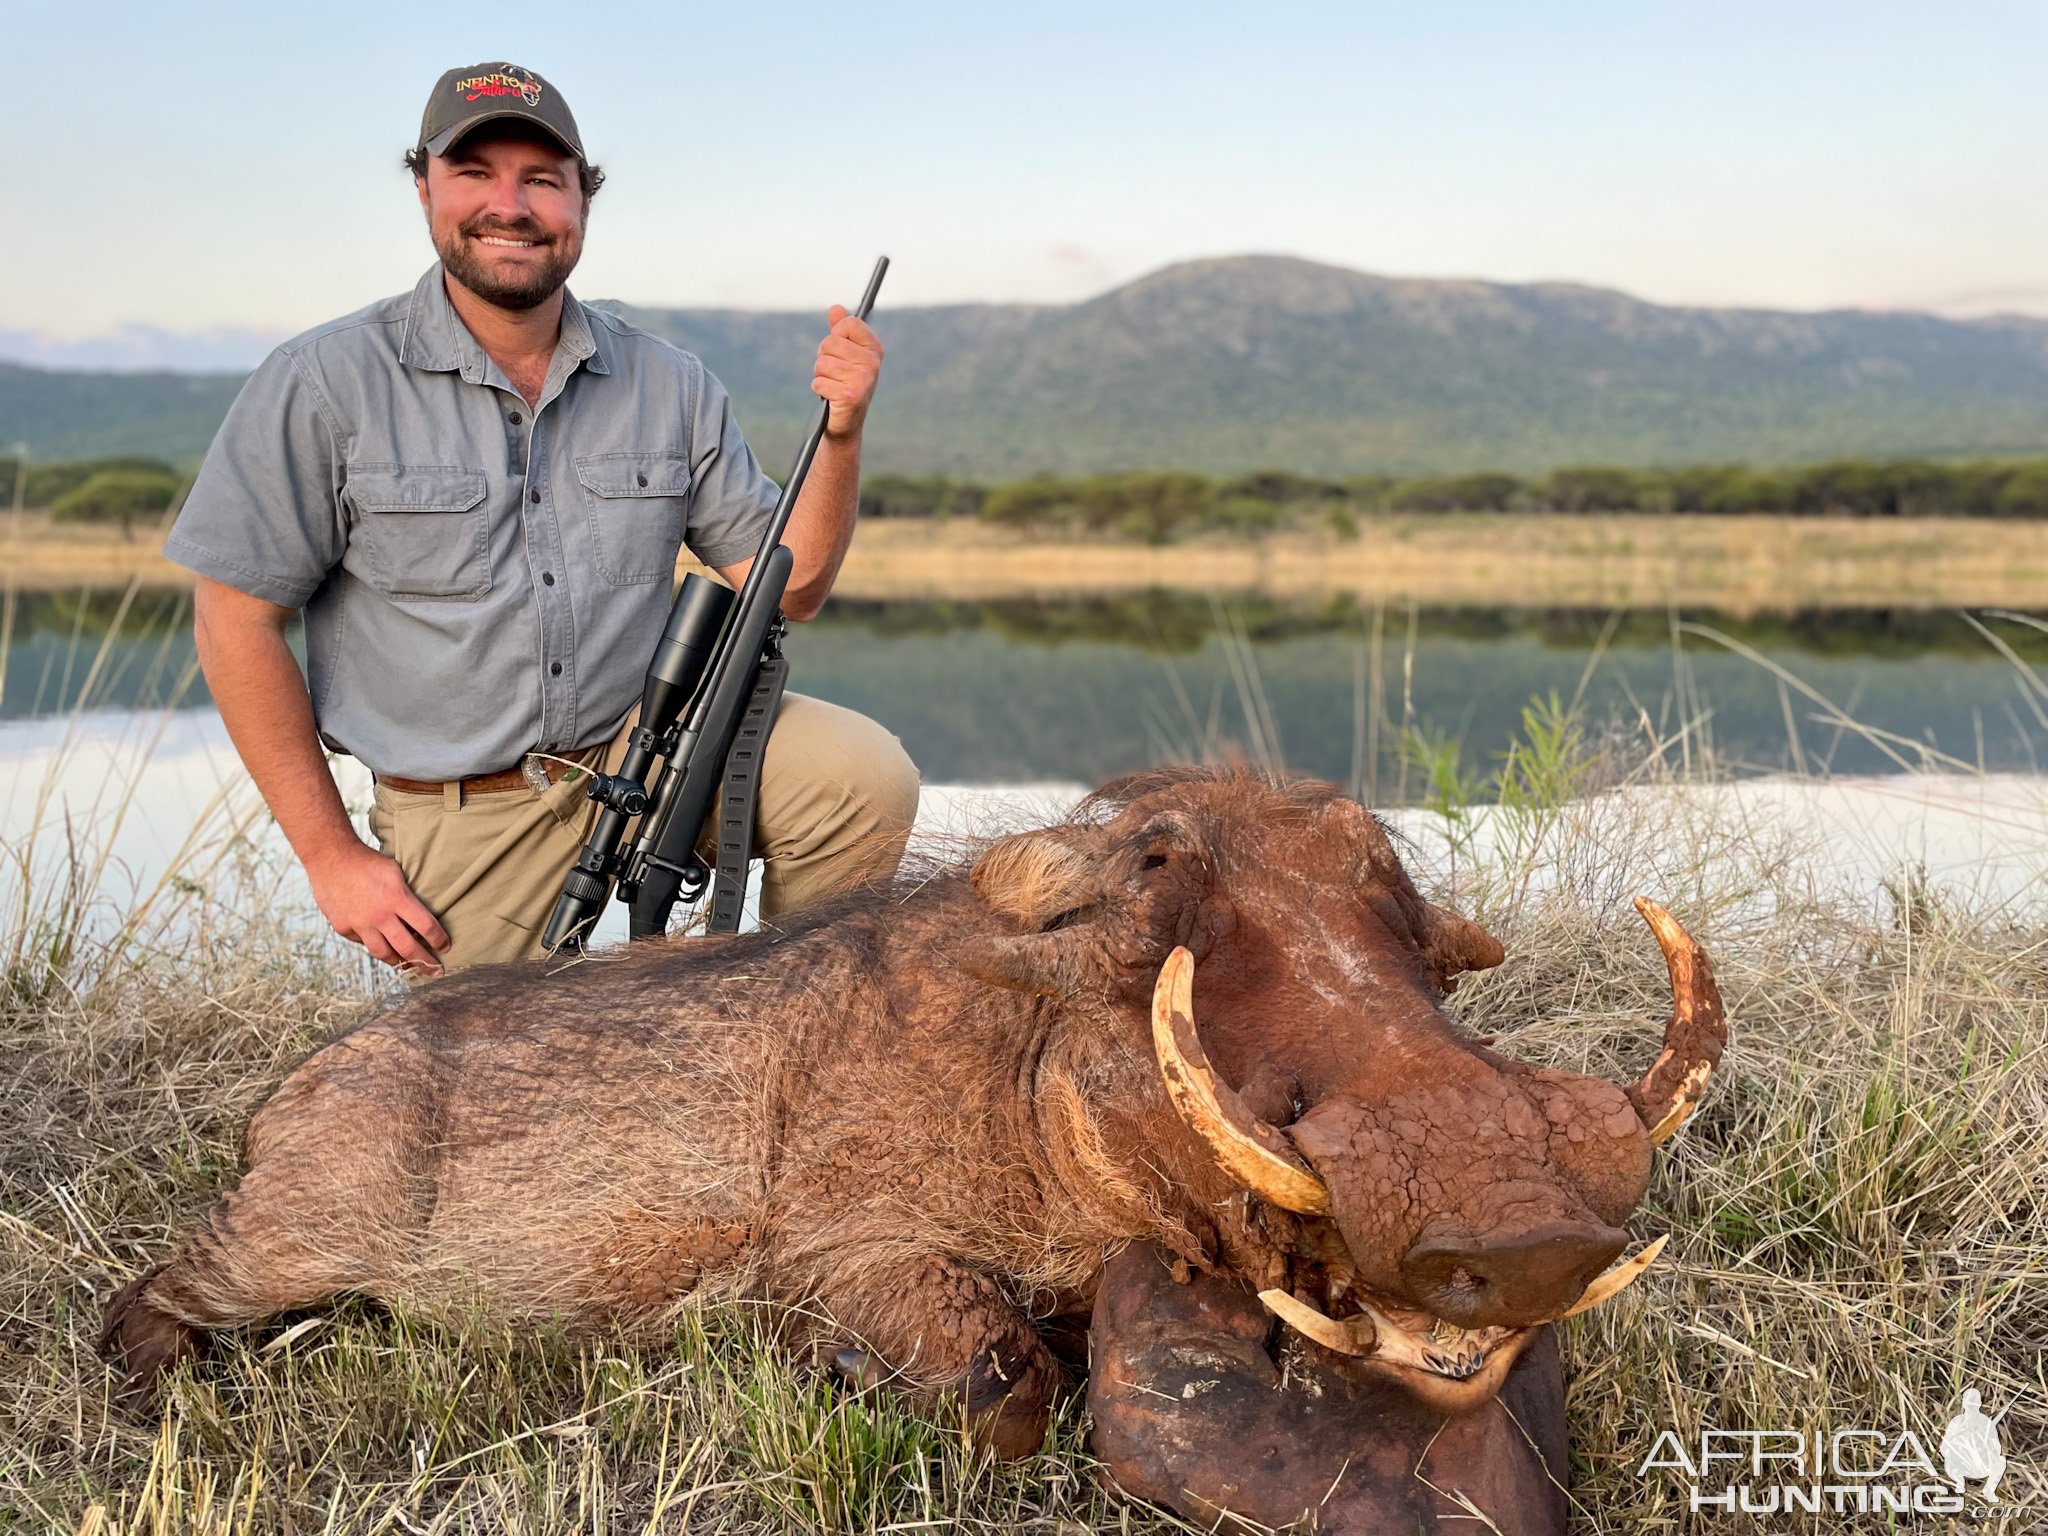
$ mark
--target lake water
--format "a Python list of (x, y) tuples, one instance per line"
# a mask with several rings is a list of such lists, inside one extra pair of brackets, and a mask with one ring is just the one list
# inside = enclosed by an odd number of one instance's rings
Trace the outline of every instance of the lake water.
[[(928, 784), (918, 835), (928, 840), (1045, 820), (1112, 774), (1164, 761), (1238, 755), (1346, 782), (1380, 807), (1424, 798), (1423, 774), (1398, 749), (1404, 734), (1458, 742), (1467, 773), (1484, 774), (1519, 733), (1532, 698), (1577, 699), (1588, 732), (1611, 732), (1624, 765), (1660, 750), (1674, 767), (1707, 763), (1739, 784), (1672, 793), (1732, 796), (1738, 813), (1794, 826), (1826, 843), (1830, 879), (1873, 896), (1907, 863), (1997, 899), (2038, 899), (2048, 870), (2048, 781), (2033, 776), (2048, 745), (2048, 634), (2017, 617), (1890, 610), (1745, 618), (1717, 614), (1364, 609), (1156, 592), (1070, 602), (840, 603), (789, 639), (795, 687), (864, 710), (901, 735)], [(0, 840), (54, 880), (68, 842), (92, 850), (91, 887), (111, 915), (151, 888), (190, 840), (217, 842), (234, 825), (277, 871), (279, 900), (311, 908), (195, 674), (186, 594), (172, 590), (15, 598), (9, 616), (0, 720)], [(1398, 817), (1425, 865), (1435, 857), (1438, 822), (1419, 810)], [(359, 811), (368, 803), (368, 775), (351, 759), (335, 762), (345, 799)], [(623, 936), (616, 907), (599, 937)]]
[[(1106, 598), (959, 603), (839, 601), (791, 634), (792, 686), (864, 711), (896, 731), (931, 782), (1097, 781), (1155, 762), (1236, 754), (1346, 782), (1377, 804), (1420, 796), (1421, 775), (1403, 764), (1403, 740), (1456, 741), (1468, 773), (1485, 774), (1518, 733), (1532, 698), (1577, 699), (1587, 730), (1611, 732), (1626, 759), (1662, 750), (1675, 765), (1708, 757), (1723, 771), (1878, 774), (1935, 768), (2036, 772), (2048, 751), (2048, 616), (1965, 615), (1927, 610), (1848, 610), (1756, 617), (1685, 611), (1411, 610), (1156, 591)], [(185, 593), (144, 590), (125, 600), (117, 593), (18, 596), (9, 618), (0, 721), (44, 717), (84, 708), (204, 707), (204, 683), (194, 677)]]

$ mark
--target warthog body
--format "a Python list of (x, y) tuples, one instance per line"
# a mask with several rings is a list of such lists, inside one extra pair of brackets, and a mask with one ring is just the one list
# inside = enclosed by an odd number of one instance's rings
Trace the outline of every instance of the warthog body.
[[(1326, 787), (1186, 769), (1113, 784), (1060, 826), (999, 841), (968, 870), (846, 900), (755, 937), (649, 943), (577, 965), (491, 968), (438, 982), (316, 1053), (287, 1078), (248, 1127), (245, 1174), (165, 1264), (110, 1305), (108, 1344), (145, 1380), (214, 1331), (348, 1291), (421, 1306), (471, 1305), (608, 1327), (650, 1326), (697, 1292), (783, 1303), (812, 1344), (863, 1374), (959, 1393), (1005, 1454), (1036, 1448), (1059, 1372), (1032, 1319), (1087, 1310), (1108, 1253), (1147, 1238), (1192, 1267), (1332, 1307), (1321, 1323), (1423, 1393), (1490, 1395), (1535, 1324), (1566, 1309), (1625, 1244), (1618, 1227), (1644, 1190), (1652, 1125), (1696, 1095), (1705, 1046), (1677, 1036), (1634, 1097), (1607, 1083), (1507, 1063), (1453, 1030), (1438, 1003), (1454, 974), (1501, 958), (1482, 930), (1421, 900), (1376, 822)], [(1402, 1318), (1456, 1323), (1432, 1359), (1393, 1345)], [(1306, 1184), (1273, 1194), (1257, 1156)], [(1199, 1041), (1186, 1002), (1199, 975)], [(1192, 1061), (1160, 1041), (1176, 1027)]]

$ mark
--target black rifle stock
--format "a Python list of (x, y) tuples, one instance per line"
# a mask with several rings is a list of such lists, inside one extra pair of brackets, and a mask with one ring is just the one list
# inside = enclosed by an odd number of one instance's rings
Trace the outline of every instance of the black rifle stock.
[[(640, 716), (617, 774), (592, 776), (586, 792), (604, 808), (563, 887), (544, 934), (545, 949), (579, 946), (617, 883), (619, 896), (630, 907), (629, 936), (638, 939), (664, 933), (677, 900), (699, 896), (711, 875), (694, 852), (698, 835), (724, 781), (729, 789), (718, 827), (719, 859), (710, 930), (736, 932), (751, 829), (753, 771), (787, 673), (779, 646), (784, 627), (781, 610), (793, 559), (781, 542), (829, 419), (829, 403), (821, 399), (790, 475), (782, 487), (761, 544), (736, 597), (720, 585), (692, 573), (681, 586), (647, 672)], [(867, 320), (890, 262), (879, 257), (854, 315)], [(628, 826), (636, 816), (640, 822), (630, 848), (619, 851)], [(663, 771), (650, 793), (647, 773), (658, 759)]]

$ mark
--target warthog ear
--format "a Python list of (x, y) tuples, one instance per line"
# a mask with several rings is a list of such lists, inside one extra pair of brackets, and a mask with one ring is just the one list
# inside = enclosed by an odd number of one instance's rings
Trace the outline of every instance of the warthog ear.
[(1086, 845), (1098, 839), (1085, 829), (1058, 827), (1006, 837), (987, 849), (973, 867), (969, 878), (978, 896), (991, 911), (1036, 930), (1044, 930), (1060, 918), (1095, 900), (1100, 883)]
[(1041, 994), (1060, 994), (1078, 987), (1083, 974), (1085, 936), (1063, 925), (1099, 898), (1101, 881), (1088, 845), (1100, 838), (1092, 829), (1058, 827), (1008, 837), (991, 846), (974, 865), (969, 878), (978, 896), (993, 914), (1032, 931), (1020, 936), (978, 935), (967, 939), (955, 953), (955, 961), (965, 973), (996, 986)]

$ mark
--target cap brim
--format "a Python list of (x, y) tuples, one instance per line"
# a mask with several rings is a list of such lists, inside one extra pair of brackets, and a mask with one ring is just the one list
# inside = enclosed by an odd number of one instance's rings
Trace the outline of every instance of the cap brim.
[(557, 131), (531, 114), (515, 110), (496, 109), (478, 113), (460, 121), (423, 143), (421, 147), (430, 155), (443, 156), (452, 145), (477, 128), (492, 121), (514, 120), (543, 132), (568, 154), (579, 159), (583, 158), (581, 150), (569, 142)]

